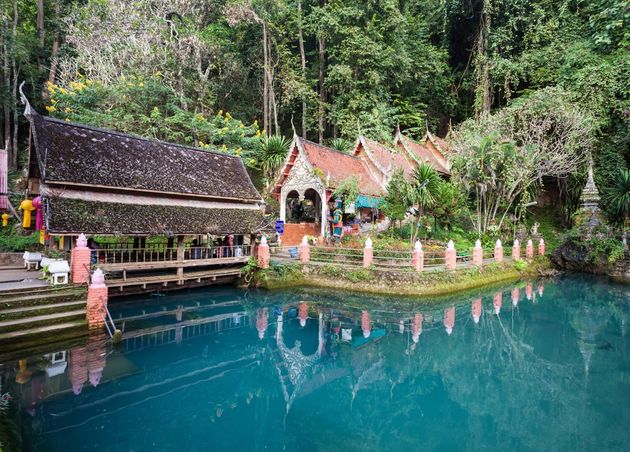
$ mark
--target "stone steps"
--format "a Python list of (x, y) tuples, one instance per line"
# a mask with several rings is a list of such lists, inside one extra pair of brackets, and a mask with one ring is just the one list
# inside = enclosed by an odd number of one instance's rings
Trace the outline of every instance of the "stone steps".
[(16, 294), (10, 297), (5, 297), (0, 299), (0, 314), (6, 309), (11, 309), (20, 307), (35, 306), (39, 306), (56, 303), (75, 301), (81, 299), (85, 299), (86, 293), (84, 290), (49, 290), (28, 295), (24, 294)]
[(88, 330), (85, 317), (81, 320), (75, 320), (43, 326), (37, 326), (16, 331), (0, 332), (0, 346), (3, 352), (18, 348), (22, 349), (28, 345), (32, 345), (37, 341), (41, 343), (46, 339), (53, 337), (55, 341), (75, 337), (86, 335)]
[(43, 315), (70, 311), (78, 309), (85, 308), (86, 304), (86, 300), (77, 300), (71, 301), (29, 306), (22, 306), (6, 309), (0, 309), (0, 321), (16, 320), (17, 319), (39, 315)]
[(3, 334), (13, 332), (19, 330), (23, 331), (35, 328), (56, 325), (70, 322), (81, 321), (86, 321), (86, 312), (85, 308), (75, 310), (55, 313), (25, 317), (11, 320), (0, 321), (0, 336)]

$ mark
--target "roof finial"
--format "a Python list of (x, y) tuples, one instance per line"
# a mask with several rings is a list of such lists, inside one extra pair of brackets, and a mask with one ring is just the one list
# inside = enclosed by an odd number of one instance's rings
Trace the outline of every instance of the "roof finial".
[(293, 132), (294, 137), (298, 135), (297, 134), (294, 124), (293, 119), (293, 112), (291, 115), (291, 120), (290, 120)]
[(22, 81), (19, 86), (20, 99), (23, 105), (25, 105), (24, 116), (28, 117), (33, 115), (36, 113), (35, 111), (31, 106), (26, 96), (23, 91), (23, 87), (26, 81)]
[(360, 139), (362, 136), (360, 122), (359, 118), (357, 116), (357, 125), (358, 135)]

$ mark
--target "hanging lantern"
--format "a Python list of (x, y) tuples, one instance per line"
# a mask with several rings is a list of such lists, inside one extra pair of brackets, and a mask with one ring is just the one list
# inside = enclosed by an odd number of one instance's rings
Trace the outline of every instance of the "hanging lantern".
[(40, 196), (36, 196), (32, 201), (32, 205), (36, 211), (36, 224), (35, 229), (39, 231), (43, 230), (43, 217), (42, 204), (42, 200)]
[(20, 205), (20, 209), (22, 209), (24, 213), (23, 222), (23, 228), (30, 228), (31, 226), (31, 213), (34, 209), (33, 205), (33, 201), (29, 199), (26, 199), (22, 201)]
[(2, 226), (4, 227), (8, 226), (8, 221), (10, 217), (10, 215), (5, 212), (1, 215), (2, 221)]

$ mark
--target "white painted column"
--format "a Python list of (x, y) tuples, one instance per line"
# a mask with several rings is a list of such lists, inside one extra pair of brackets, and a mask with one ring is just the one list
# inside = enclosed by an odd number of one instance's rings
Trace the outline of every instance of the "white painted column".
[(320, 192), (321, 204), (321, 231), (320, 233), (322, 237), (325, 237), (325, 231), (328, 223), (327, 214), (327, 205), (328, 205), (326, 197), (326, 188), (323, 188), (323, 190), (321, 194)]
[(286, 192), (284, 187), (281, 188), (280, 197), (280, 220), (285, 222), (286, 224)]

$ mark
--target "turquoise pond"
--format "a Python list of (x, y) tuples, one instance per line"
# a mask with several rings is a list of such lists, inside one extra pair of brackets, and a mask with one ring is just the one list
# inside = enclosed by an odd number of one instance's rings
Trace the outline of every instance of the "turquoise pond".
[(630, 288), (589, 277), (568, 276), (553, 280), (524, 282), (440, 301), (379, 297), (310, 290), (247, 292), (227, 287), (136, 298), (110, 302), (112, 315), (125, 330), (125, 341), (116, 349), (101, 335), (51, 354), (28, 357), (21, 371), (16, 358), (1, 365), (2, 390), (11, 392), (16, 404), (16, 424), (27, 450), (42, 451), (270, 451), (555, 450), (630, 450)]

